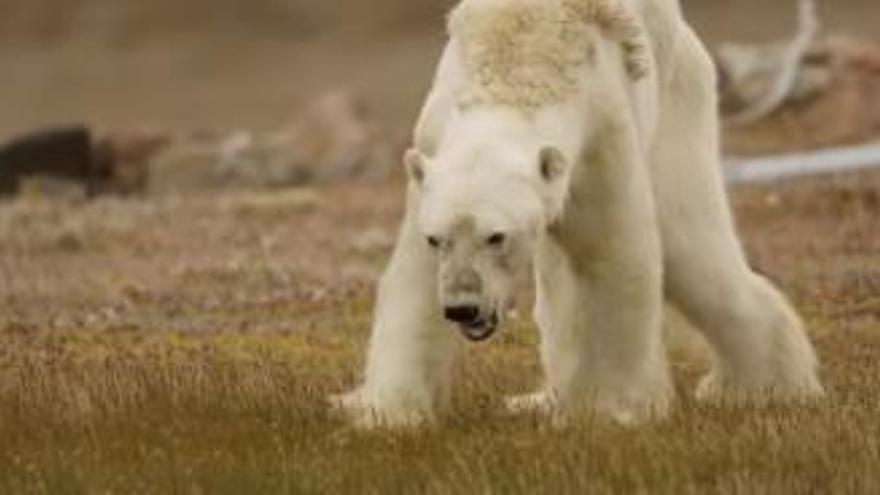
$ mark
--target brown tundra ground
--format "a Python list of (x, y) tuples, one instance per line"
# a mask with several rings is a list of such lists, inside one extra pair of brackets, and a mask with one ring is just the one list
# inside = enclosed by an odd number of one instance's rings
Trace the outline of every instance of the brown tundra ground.
[(374, 281), (391, 247), (402, 198), (401, 185), (347, 186), (326, 190), (65, 203), (23, 198), (0, 207), (0, 493), (707, 493), (880, 493), (880, 175), (874, 174), (736, 189), (732, 194), (746, 246), (756, 267), (783, 285), (806, 318), (822, 359), (828, 399), (809, 407), (721, 409), (700, 405), (690, 398), (697, 378), (706, 370), (706, 356), (679, 336), (671, 346), (679, 399), (670, 420), (629, 430), (591, 421), (561, 429), (551, 428), (539, 417), (508, 417), (500, 411), (502, 396), (531, 390), (539, 381), (535, 329), (529, 321), (527, 304), (494, 342), (469, 348), (458, 368), (455, 405), (434, 427), (412, 433), (365, 433), (354, 431), (327, 410), (323, 398), (356, 382), (368, 333)]

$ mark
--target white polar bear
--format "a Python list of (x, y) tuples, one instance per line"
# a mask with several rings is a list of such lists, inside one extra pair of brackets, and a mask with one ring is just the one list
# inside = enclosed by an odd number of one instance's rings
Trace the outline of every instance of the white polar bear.
[(678, 0), (463, 0), (450, 17), (451, 36), (415, 134), (415, 147), (405, 156), (410, 175), (407, 211), (396, 250), (381, 284), (363, 386), (332, 401), (363, 427), (413, 425), (431, 419), (449, 396), (451, 368), (459, 346), (456, 326), (472, 341), (490, 337), (504, 312), (516, 268), (533, 263), (537, 288), (536, 319), (539, 326), (546, 386), (536, 394), (507, 400), (511, 411), (542, 410), (561, 420), (587, 410), (627, 424), (667, 414), (673, 394), (661, 331), (664, 295), (702, 331), (714, 351), (714, 368), (697, 389), (699, 399), (727, 402), (797, 401), (822, 395), (814, 351), (793, 308), (772, 285), (749, 268), (734, 229), (721, 176), (715, 71), (707, 53), (683, 18)]

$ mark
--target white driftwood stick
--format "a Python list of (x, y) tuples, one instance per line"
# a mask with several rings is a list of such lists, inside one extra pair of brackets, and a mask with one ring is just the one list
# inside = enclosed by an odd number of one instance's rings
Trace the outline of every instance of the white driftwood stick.
[(872, 143), (867, 145), (838, 148), (808, 153), (802, 153), (746, 159), (730, 158), (725, 162), (725, 178), (730, 185), (769, 182), (791, 178), (880, 168), (880, 143)]
[(779, 74), (773, 86), (766, 96), (741, 112), (724, 118), (724, 124), (730, 127), (746, 127), (762, 120), (780, 108), (789, 97), (797, 82), (801, 67), (805, 56), (820, 33), (821, 27), (815, 0), (800, 0), (799, 9), (799, 26), (797, 34), (787, 48), (781, 64)]

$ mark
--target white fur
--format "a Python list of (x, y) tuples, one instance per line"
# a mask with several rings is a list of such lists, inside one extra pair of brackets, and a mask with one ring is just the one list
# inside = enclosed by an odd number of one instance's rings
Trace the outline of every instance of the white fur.
[[(527, 233), (537, 286), (536, 320), (540, 328), (546, 385), (543, 391), (507, 402), (512, 411), (542, 410), (562, 419), (586, 410), (629, 424), (667, 414), (673, 394), (660, 327), (664, 294), (703, 332), (715, 353), (715, 367), (698, 388), (698, 396), (705, 400), (748, 402), (801, 400), (821, 395), (816, 358), (796, 313), (778, 290), (748, 267), (734, 229), (720, 173), (718, 122), (714, 70), (703, 47), (682, 18), (677, 0), (619, 0), (638, 20), (650, 42), (647, 74), (635, 80), (627, 69), (626, 48), (597, 27), (585, 25), (593, 56), (577, 68), (578, 90), (557, 101), (559, 95), (526, 109), (506, 101), (462, 101), (463, 88), (476, 83), (459, 40), (453, 33), (416, 131), (416, 146), (429, 162), (427, 184), (411, 180), (407, 213), (397, 247), (381, 286), (364, 384), (354, 392), (334, 400), (362, 426), (418, 424), (431, 418), (448, 397), (450, 373), (460, 338), (442, 319), (437, 293), (438, 258), (425, 243), (424, 234), (469, 214), (489, 228), (515, 228)], [(559, 149), (569, 165), (563, 177), (545, 185), (530, 160), (548, 145)]]

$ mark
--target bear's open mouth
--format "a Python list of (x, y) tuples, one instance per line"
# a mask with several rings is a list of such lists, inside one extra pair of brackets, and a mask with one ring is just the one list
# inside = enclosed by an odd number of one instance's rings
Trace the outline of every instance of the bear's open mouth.
[(481, 342), (486, 340), (493, 336), (498, 326), (499, 320), (497, 313), (492, 313), (489, 317), (476, 320), (467, 324), (462, 324), (460, 327), (462, 332), (467, 339), (473, 342)]

